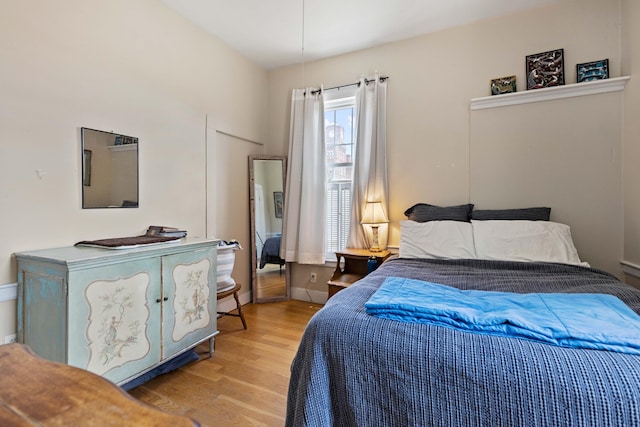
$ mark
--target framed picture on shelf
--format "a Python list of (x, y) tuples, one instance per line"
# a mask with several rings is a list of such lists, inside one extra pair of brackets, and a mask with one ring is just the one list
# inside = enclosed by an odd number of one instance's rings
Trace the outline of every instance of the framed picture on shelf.
[(512, 76), (504, 77), (492, 79), (490, 85), (491, 95), (497, 95), (516, 92), (516, 75)]
[(577, 83), (578, 83), (596, 80), (607, 79), (609, 78), (608, 59), (601, 60), (578, 64), (576, 65), (576, 69)]
[(281, 191), (273, 192), (274, 196), (274, 207), (275, 217), (278, 218), (282, 218), (283, 216), (283, 194)]
[(551, 87), (565, 84), (564, 69), (564, 53), (563, 48), (526, 56), (526, 68), (527, 90)]

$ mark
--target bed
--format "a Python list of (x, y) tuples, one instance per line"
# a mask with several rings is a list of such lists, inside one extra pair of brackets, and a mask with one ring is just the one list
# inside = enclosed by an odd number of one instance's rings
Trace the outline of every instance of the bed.
[[(640, 348), (631, 348), (630, 352), (560, 346), (536, 340), (467, 331), (437, 324), (392, 320), (369, 314), (367, 306), (379, 290), (396, 278), (437, 284), (466, 292), (470, 290), (521, 296), (531, 293), (577, 297), (594, 294), (614, 295), (627, 306), (634, 317), (640, 312), (640, 290), (619, 282), (613, 275), (590, 267), (578, 259), (566, 226), (540, 221), (488, 221), (484, 223), (449, 220), (420, 223), (410, 220), (401, 222), (400, 257), (388, 260), (374, 272), (333, 296), (308, 324), (291, 367), (286, 426), (639, 426), (640, 419)], [(495, 241), (517, 230), (518, 240), (522, 239), (521, 226), (532, 228), (564, 230), (565, 247), (552, 255), (553, 261), (528, 259), (536, 242), (528, 241), (518, 253), (500, 254)], [(483, 246), (483, 232), (489, 234), (493, 242)], [(637, 339), (640, 334), (631, 328), (630, 335)]]
[(281, 236), (275, 236), (266, 239), (262, 248), (260, 262), (259, 267), (264, 268), (268, 264), (276, 264), (281, 267), (285, 264), (285, 260), (280, 258), (280, 254)]

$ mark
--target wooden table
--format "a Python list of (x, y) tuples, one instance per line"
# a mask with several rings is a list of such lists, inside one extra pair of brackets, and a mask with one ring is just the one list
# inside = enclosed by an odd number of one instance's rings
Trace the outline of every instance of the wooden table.
[[(340, 290), (347, 287), (366, 276), (369, 272), (367, 262), (373, 256), (376, 260), (376, 268), (391, 255), (389, 251), (385, 250), (373, 252), (367, 249), (360, 249), (349, 248), (336, 252), (337, 263), (336, 264), (336, 269), (328, 283), (328, 299)], [(341, 265), (343, 259), (344, 261), (343, 267)]]
[(48, 361), (37, 356), (27, 346), (20, 344), (0, 345), (0, 426), (6, 427), (49, 426), (119, 426), (134, 426), (138, 427), (153, 426), (189, 427), (200, 426), (197, 422), (189, 418), (171, 414), (138, 401), (106, 379), (82, 369), (59, 363)]

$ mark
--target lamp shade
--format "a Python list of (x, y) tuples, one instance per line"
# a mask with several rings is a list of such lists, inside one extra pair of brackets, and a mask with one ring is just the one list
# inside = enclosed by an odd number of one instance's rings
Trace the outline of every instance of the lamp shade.
[(367, 202), (364, 210), (362, 219), (360, 224), (376, 224), (387, 223), (389, 222), (386, 216), (381, 202)]

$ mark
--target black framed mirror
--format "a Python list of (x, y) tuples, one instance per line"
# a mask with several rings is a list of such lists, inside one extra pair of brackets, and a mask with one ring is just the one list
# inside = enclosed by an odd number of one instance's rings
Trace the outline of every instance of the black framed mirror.
[(139, 187), (138, 178), (138, 151), (139, 141), (136, 137), (81, 127), (82, 153), (82, 209), (103, 208), (137, 208)]
[(285, 262), (280, 256), (280, 245), (282, 233), (284, 202), (284, 185), (286, 177), (286, 156), (249, 156), (249, 180), (251, 232), (252, 288), (252, 299), (254, 303), (278, 301), (289, 299), (290, 295), (289, 286), (289, 270)]

